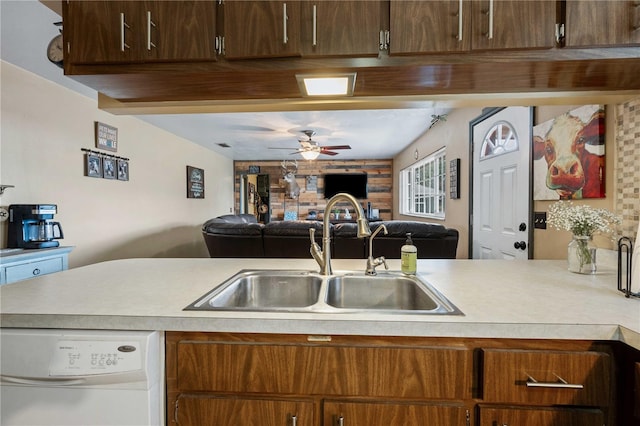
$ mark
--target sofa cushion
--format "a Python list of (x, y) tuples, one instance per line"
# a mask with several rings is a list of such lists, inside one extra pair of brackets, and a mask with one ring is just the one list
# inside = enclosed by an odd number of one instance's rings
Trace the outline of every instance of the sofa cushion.
[(318, 221), (298, 220), (293, 220), (289, 221), (273, 221), (266, 224), (264, 228), (264, 236), (303, 236), (309, 239), (309, 229), (312, 228), (316, 229), (316, 239), (318, 236), (322, 237), (323, 227), (323, 223)]
[(449, 235), (448, 228), (444, 227), (443, 225), (416, 221), (379, 221), (370, 223), (371, 232), (374, 232), (380, 225), (384, 224), (387, 228), (388, 234), (379, 233), (378, 236), (395, 237), (401, 237), (406, 236), (407, 233), (411, 233), (412, 238), (443, 238)]

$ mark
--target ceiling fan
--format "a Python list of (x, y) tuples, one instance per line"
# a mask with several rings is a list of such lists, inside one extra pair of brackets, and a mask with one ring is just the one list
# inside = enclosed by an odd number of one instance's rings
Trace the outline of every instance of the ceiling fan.
[[(290, 154), (301, 154), (304, 159), (311, 160), (316, 159), (321, 154), (333, 156), (339, 154), (333, 150), (351, 149), (352, 148), (348, 145), (321, 146), (311, 138), (316, 134), (314, 130), (303, 130), (301, 131), (307, 138), (301, 137), (298, 139), (301, 146)], [(292, 149), (290, 148), (274, 148), (269, 149)]]

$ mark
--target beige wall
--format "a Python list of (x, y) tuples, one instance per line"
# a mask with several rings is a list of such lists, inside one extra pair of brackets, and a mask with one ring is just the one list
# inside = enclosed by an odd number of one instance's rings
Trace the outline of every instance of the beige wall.
[[(6, 208), (11, 204), (54, 203), (58, 205), (56, 219), (61, 222), (65, 236), (60, 244), (76, 247), (69, 257), (71, 267), (112, 259), (138, 257), (208, 257), (200, 231), (201, 224), (209, 218), (230, 212), (233, 208), (233, 161), (132, 117), (111, 115), (97, 108), (97, 102), (2, 61), (1, 76), (1, 131), (0, 148), (1, 156), (0, 183), (16, 185), (0, 196), (0, 206)], [(95, 149), (94, 134), (94, 120), (118, 127), (118, 155), (130, 158), (130, 180), (126, 182), (85, 177), (83, 148)], [(205, 199), (186, 199), (186, 168), (188, 164), (205, 170)], [(0, 247), (6, 247), (6, 222), (0, 224)]]
[[(430, 219), (424, 221), (440, 223), (447, 227), (454, 228), (459, 231), (459, 242), (457, 252), (457, 258), (468, 258), (469, 226), (469, 122), (483, 113), (481, 108), (464, 108), (451, 111), (446, 122), (439, 122), (431, 129), (426, 132), (405, 150), (394, 158), (393, 209), (393, 219), (424, 220), (419, 218), (399, 215), (398, 184), (398, 175), (401, 170), (445, 146), (447, 147), (446, 154), (447, 167), (450, 160), (457, 158), (461, 158), (459, 175), (460, 189), (460, 198), (453, 200), (446, 196), (446, 216), (444, 220)], [(418, 153), (418, 160), (414, 159), (416, 149)]]

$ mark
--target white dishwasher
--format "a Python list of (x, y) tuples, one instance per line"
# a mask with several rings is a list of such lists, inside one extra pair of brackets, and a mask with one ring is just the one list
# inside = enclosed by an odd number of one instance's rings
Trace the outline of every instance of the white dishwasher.
[(164, 425), (164, 336), (161, 332), (149, 331), (64, 330), (58, 329), (12, 329), (2, 328), (0, 334), (0, 424), (4, 426), (17, 425), (119, 425), (123, 426)]

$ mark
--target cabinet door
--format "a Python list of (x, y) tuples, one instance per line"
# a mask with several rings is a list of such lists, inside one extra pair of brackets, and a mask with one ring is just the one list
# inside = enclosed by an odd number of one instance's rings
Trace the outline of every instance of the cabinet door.
[(300, 56), (300, 3), (296, 1), (285, 2), (281, 1), (258, 1), (228, 0), (223, 4), (225, 56), (229, 59), (283, 57)]
[(304, 56), (370, 56), (377, 55), (379, 51), (381, 23), (381, 1), (314, 1), (310, 0), (301, 3), (302, 11), (301, 39)]
[(143, 40), (138, 43), (140, 48), (140, 59), (151, 60), (181, 61), (186, 60), (210, 60), (216, 58), (215, 44), (216, 6), (214, 0), (200, 0), (198, 1), (152, 1), (144, 2), (144, 9), (138, 20), (144, 30), (142, 35)]
[(354, 426), (395, 425), (416, 426), (425, 424), (443, 426), (458, 426), (468, 424), (467, 419), (468, 412), (465, 407), (452, 405), (433, 405), (409, 403), (367, 402), (325, 401), (323, 407), (323, 426), (330, 426), (343, 425)]
[(556, 3), (552, 1), (543, 1), (537, 0), (529, 1), (483, 0), (481, 1), (472, 1), (472, 24), (473, 30), (472, 49), (511, 49), (534, 48), (551, 48), (555, 46)]
[(180, 426), (231, 425), (282, 426), (314, 426), (314, 406), (313, 402), (301, 400), (271, 399), (256, 399), (232, 397), (221, 397), (209, 395), (201, 395), (185, 394), (178, 397), (175, 408), (175, 418)]
[(605, 419), (602, 411), (594, 409), (570, 409), (539, 407), (535, 408), (529, 407), (506, 407), (502, 408), (480, 407), (480, 426), (493, 426), (498, 425), (505, 426), (514, 425), (557, 426), (601, 426), (605, 424)]
[(390, 7), (390, 54), (408, 54), (465, 51), (470, 49), (471, 30), (471, 2), (467, 0), (461, 1), (417, 1), (391, 0)]
[(67, 46), (65, 61), (77, 64), (90, 63), (129, 62), (136, 56), (132, 53), (140, 47), (135, 37), (136, 31), (141, 30), (134, 23), (134, 17), (137, 13), (138, 2), (114, 1), (75, 1), (63, 2), (63, 8), (64, 24), (63, 28), (65, 45)]
[(566, 0), (565, 46), (570, 47), (619, 45), (640, 43), (640, 3), (636, 1), (609, 1), (601, 0), (597, 1), (585, 0)]

